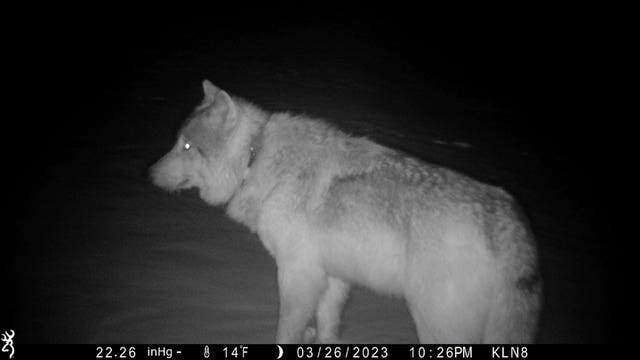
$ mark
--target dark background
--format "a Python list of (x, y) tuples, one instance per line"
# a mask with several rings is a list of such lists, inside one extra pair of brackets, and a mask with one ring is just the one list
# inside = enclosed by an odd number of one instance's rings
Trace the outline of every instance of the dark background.
[[(146, 168), (171, 147), (176, 129), (201, 98), (201, 83), (204, 78), (271, 111), (294, 111), (325, 118), (352, 134), (365, 136), (428, 161), (443, 164), (511, 191), (522, 204), (538, 239), (545, 290), (545, 306), (540, 333), (541, 342), (609, 342), (613, 339), (611, 307), (618, 301), (610, 287), (616, 242), (602, 234), (608, 230), (602, 188), (613, 183), (605, 173), (612, 165), (612, 124), (598, 118), (596, 86), (603, 68), (597, 43), (605, 36), (597, 21), (583, 25), (565, 17), (528, 17), (519, 12), (506, 20), (460, 19), (446, 24), (437, 14), (390, 17), (362, 15), (338, 18), (300, 18), (281, 13), (277, 16), (230, 16), (222, 11), (199, 17), (110, 14), (102, 11), (87, 11), (81, 16), (35, 16), (5, 28), (6, 97), (4, 177), (7, 185), (9, 235), (3, 241), (4, 296), (9, 302), (2, 312), (0, 327), (17, 329), (16, 342), (145, 342), (267, 341), (273, 335), (277, 300), (269, 297), (264, 336), (251, 337), (239, 331), (228, 338), (216, 338), (218, 332), (197, 327), (209, 313), (192, 309), (163, 318), (161, 310), (150, 324), (134, 315), (143, 312), (154, 291), (159, 291), (169, 309), (186, 300), (161, 294), (172, 284), (186, 284), (196, 274), (206, 280), (207, 264), (182, 274), (190, 257), (170, 251), (159, 256), (148, 249), (165, 242), (172, 250), (177, 237), (198, 234), (241, 234), (253, 247), (228, 248), (232, 257), (254, 254), (272, 271), (268, 256), (243, 228), (225, 219), (222, 210), (205, 207), (192, 193), (179, 198), (155, 190), (146, 179)], [(241, 287), (245, 278), (261, 279), (249, 271), (231, 275), (230, 287)], [(121, 313), (133, 314), (135, 326), (109, 319)], [(346, 336), (357, 341), (385, 341), (385, 334), (368, 337)], [(352, 303), (376, 302), (374, 295), (365, 293)], [(370, 313), (356, 314), (351, 323), (366, 323)], [(243, 318), (242, 312), (223, 309), (222, 313)], [(150, 331), (154, 324), (166, 324), (164, 331)]]

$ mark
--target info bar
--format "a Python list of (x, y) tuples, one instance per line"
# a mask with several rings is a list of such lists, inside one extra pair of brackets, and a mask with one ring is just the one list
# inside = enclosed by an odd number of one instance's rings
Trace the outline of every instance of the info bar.
[[(50, 345), (28, 344), (14, 344), (14, 359), (68, 357), (86, 359), (151, 359), (159, 360), (167, 359), (229, 359), (234, 360), (253, 359), (296, 360), (319, 359), (382, 359), (507, 359), (515, 359), (584, 358), (611, 358), (616, 356), (620, 351), (618, 346), (596, 345), (471, 345), (465, 344), (437, 345), (360, 344), (344, 345), (289, 345), (267, 344), (254, 345), (244, 344), (106, 344), (88, 345), (84, 344)], [(9, 358), (9, 354), (0, 353), (0, 360)]]

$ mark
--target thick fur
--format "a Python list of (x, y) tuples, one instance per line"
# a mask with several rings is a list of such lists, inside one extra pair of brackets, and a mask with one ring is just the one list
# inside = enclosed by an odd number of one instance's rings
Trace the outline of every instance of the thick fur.
[[(421, 343), (528, 343), (534, 339), (541, 303), (541, 280), (538, 273), (536, 248), (531, 232), (511, 196), (501, 189), (481, 183), (457, 172), (426, 163), (363, 138), (352, 137), (319, 120), (282, 113), (270, 114), (204, 81), (205, 97), (179, 132), (176, 146), (151, 169), (153, 183), (171, 191), (197, 186), (203, 200), (213, 205), (227, 204), (228, 215), (255, 231), (277, 263), (280, 300), (280, 312), (276, 339), (278, 343), (302, 342), (314, 336), (317, 342), (337, 341), (341, 313), (352, 284), (362, 285), (382, 293), (402, 296), (407, 300)], [(316, 329), (307, 328), (315, 315)]]

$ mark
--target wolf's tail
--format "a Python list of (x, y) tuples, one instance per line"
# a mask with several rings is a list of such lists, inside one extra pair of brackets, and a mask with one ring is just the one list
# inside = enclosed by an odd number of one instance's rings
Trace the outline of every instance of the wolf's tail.
[(541, 306), (541, 284), (538, 277), (533, 278), (524, 278), (499, 291), (497, 301), (493, 304), (485, 332), (483, 343), (532, 343), (535, 339), (537, 329), (539, 313)]
[(530, 343), (534, 341), (536, 336), (542, 300), (542, 280), (539, 273), (536, 246), (528, 224), (515, 203), (510, 202), (496, 218), (494, 230), (494, 238), (497, 251), (501, 277), (500, 284), (497, 288), (485, 332), (484, 343)]

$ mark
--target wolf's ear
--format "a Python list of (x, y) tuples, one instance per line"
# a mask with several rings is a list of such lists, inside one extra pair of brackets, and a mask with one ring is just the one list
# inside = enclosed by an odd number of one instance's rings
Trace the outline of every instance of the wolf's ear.
[(212, 104), (214, 108), (219, 110), (223, 115), (225, 129), (230, 130), (234, 128), (236, 123), (236, 106), (230, 95), (226, 91), (222, 90), (214, 85), (208, 80), (203, 80), (203, 88), (205, 96), (205, 103)]
[(219, 90), (215, 97), (214, 103), (214, 107), (221, 110), (223, 115), (225, 129), (230, 130), (234, 128), (237, 121), (236, 116), (237, 112), (235, 103), (227, 92), (223, 90)]
[(203, 82), (203, 89), (206, 103), (207, 102), (212, 102), (215, 100), (216, 94), (221, 90), (208, 80), (205, 79)]

